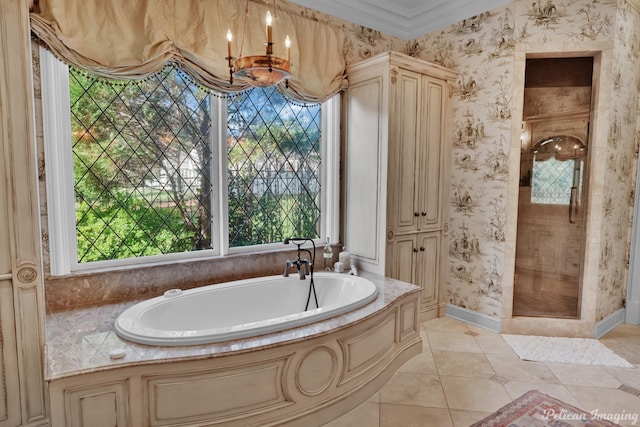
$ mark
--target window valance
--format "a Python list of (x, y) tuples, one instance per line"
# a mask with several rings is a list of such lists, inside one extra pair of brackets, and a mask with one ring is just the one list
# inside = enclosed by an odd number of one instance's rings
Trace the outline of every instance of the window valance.
[[(175, 63), (196, 81), (215, 90), (227, 93), (245, 89), (250, 86), (238, 79), (229, 84), (229, 70), (225, 58), (227, 54), (226, 32), (229, 27), (235, 36), (233, 56), (239, 56), (241, 42), (243, 56), (263, 54), (265, 47), (264, 4), (249, 1), (246, 27), (243, 37), (243, 27), (246, 3), (238, 0), (40, 0), (31, 16), (32, 31), (56, 55), (70, 64), (104, 77), (123, 79), (141, 79), (161, 69), (169, 62)], [(288, 34), (292, 40), (291, 55), (292, 70), (288, 89), (281, 83), (279, 89), (291, 98), (305, 102), (322, 102), (346, 87), (344, 44), (345, 37), (342, 29), (279, 9), (274, 26), (275, 55), (284, 56), (284, 38)]]

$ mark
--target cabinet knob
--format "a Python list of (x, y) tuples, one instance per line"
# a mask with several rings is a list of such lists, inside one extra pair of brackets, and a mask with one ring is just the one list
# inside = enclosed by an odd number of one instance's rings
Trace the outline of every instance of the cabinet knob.
[(414, 216), (417, 217), (420, 215), (418, 212), (414, 212)]
[(420, 247), (419, 251), (420, 250), (421, 251), (425, 251), (425, 248), (424, 247)]
[(426, 216), (426, 212), (421, 212), (421, 216), (424, 216), (422, 217)]
[(413, 252), (416, 253), (418, 252), (418, 249), (417, 248), (413, 248)]

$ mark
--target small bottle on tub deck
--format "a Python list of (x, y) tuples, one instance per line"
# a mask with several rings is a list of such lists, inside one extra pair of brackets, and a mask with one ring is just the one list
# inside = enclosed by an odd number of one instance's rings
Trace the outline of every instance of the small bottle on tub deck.
[(325, 246), (324, 247), (323, 251), (324, 269), (326, 271), (332, 271), (332, 267), (333, 251), (331, 246), (329, 242), (329, 237), (327, 237)]
[(346, 250), (346, 247), (341, 248), (343, 249), (339, 254), (339, 262), (342, 263), (345, 269), (350, 267), (351, 265), (350, 253)]

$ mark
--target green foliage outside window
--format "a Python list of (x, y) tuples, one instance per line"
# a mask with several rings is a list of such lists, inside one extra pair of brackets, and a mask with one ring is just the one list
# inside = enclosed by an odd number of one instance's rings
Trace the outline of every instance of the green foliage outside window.
[[(76, 202), (76, 230), (79, 263), (182, 252), (212, 248), (213, 219), (211, 201), (217, 191), (212, 181), (215, 171), (212, 162), (210, 133), (217, 124), (211, 122), (211, 95), (185, 78), (173, 66), (141, 82), (103, 80), (71, 68), (70, 83), (73, 154)], [(228, 154), (228, 226), (230, 247), (278, 242), (291, 235), (319, 236), (320, 206), (320, 106), (302, 107), (289, 102), (273, 88), (250, 90), (228, 100), (227, 144)]]
[(230, 99), (228, 105), (228, 163), (229, 241), (231, 247), (277, 242), (292, 236), (319, 237), (320, 209), (320, 106), (304, 107), (289, 103), (274, 87), (262, 90), (255, 90)]

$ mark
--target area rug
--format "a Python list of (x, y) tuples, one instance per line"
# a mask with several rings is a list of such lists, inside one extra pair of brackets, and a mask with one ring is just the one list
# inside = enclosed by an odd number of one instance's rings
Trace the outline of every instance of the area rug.
[[(474, 423), (471, 427), (541, 427), (545, 426), (568, 427), (576, 426), (587, 427), (621, 427), (618, 425), (610, 420), (620, 420), (632, 415), (628, 413), (620, 414), (609, 414), (601, 413), (596, 410), (591, 414), (536, 390), (531, 390), (479, 422)], [(633, 425), (633, 419), (628, 421)]]
[(616, 367), (634, 368), (634, 366), (598, 341), (594, 339), (536, 336), (516, 335), (503, 334), (502, 336), (520, 358), (524, 360), (557, 363), (565, 363), (585, 365), (594, 365)]

